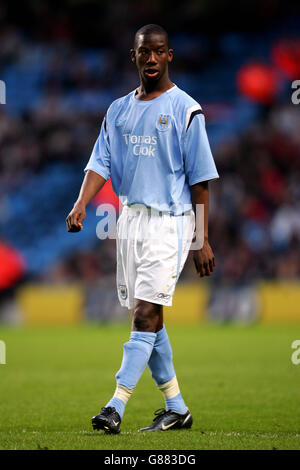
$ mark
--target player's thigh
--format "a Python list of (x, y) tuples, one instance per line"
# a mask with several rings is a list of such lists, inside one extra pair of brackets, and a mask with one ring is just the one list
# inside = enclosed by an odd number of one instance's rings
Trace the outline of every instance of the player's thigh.
[(175, 217), (166, 215), (163, 220), (155, 218), (152, 223), (151, 232), (156, 235), (144, 241), (140, 260), (137, 267), (137, 274), (135, 284), (135, 297), (152, 302), (156, 302), (163, 305), (170, 305), (176, 281), (179, 257), (178, 254), (179, 244)]
[(130, 217), (127, 216), (127, 212), (123, 212), (118, 220), (117, 229), (117, 284), (118, 294), (121, 305), (129, 308), (133, 307), (134, 288), (136, 273), (132, 238), (130, 235), (134, 229), (134, 220)]

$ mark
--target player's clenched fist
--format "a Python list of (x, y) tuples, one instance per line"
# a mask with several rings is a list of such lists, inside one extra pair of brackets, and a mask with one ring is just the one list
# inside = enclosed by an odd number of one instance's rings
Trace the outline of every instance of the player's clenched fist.
[(83, 228), (82, 223), (85, 218), (86, 214), (85, 205), (79, 202), (75, 203), (73, 208), (69, 214), (66, 219), (66, 223), (68, 231), (69, 232), (78, 232), (82, 230)]
[(193, 256), (195, 265), (197, 272), (201, 277), (205, 276), (209, 276), (212, 273), (215, 266), (215, 261), (213, 253), (208, 241), (205, 241), (202, 249), (194, 251), (194, 255)]

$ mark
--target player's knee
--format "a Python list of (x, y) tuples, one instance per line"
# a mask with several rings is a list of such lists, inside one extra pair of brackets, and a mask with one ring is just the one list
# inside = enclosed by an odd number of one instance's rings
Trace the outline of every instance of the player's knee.
[(133, 314), (133, 323), (134, 329), (138, 331), (142, 331), (155, 332), (157, 323), (157, 312), (153, 309), (151, 305), (143, 304), (138, 304), (135, 308)]

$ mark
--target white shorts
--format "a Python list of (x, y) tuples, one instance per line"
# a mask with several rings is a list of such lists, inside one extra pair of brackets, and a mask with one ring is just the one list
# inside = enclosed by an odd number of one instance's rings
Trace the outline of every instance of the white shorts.
[(187, 258), (194, 232), (195, 224), (195, 216), (192, 210), (180, 216), (173, 216), (166, 212), (161, 212), (148, 208), (143, 205), (134, 205), (129, 207), (124, 206), (117, 224), (117, 285), (119, 301), (124, 308), (133, 309), (134, 298), (167, 306), (172, 306), (172, 299), (177, 281)]

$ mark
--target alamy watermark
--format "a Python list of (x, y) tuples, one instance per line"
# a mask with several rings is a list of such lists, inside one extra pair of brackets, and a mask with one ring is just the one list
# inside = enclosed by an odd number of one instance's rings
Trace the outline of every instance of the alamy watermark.
[(292, 353), (291, 360), (294, 365), (299, 365), (300, 363), (300, 340), (294, 340), (292, 344), (291, 343), (291, 348), (294, 349), (296, 350)]
[(0, 364), (6, 364), (6, 345), (4, 341), (0, 340)]
[(4, 81), (0, 80), (0, 104), (6, 104), (6, 86)]
[[(101, 218), (96, 227), (96, 233), (98, 238), (102, 240), (107, 239), (131, 240), (136, 241), (149, 240), (159, 244), (162, 240), (166, 243), (174, 243), (174, 240), (184, 243), (191, 243), (190, 250), (198, 250), (203, 247), (204, 239), (204, 204), (196, 204), (195, 211), (191, 209), (191, 205), (183, 205), (179, 212), (177, 208), (160, 205), (160, 211), (140, 204), (136, 204), (131, 206), (123, 206), (120, 217), (118, 219), (118, 211), (113, 205), (108, 204), (101, 204), (97, 207), (96, 214)], [(149, 220), (154, 220), (154, 223), (149, 223)], [(164, 222), (166, 216), (168, 220)]]
[(300, 80), (294, 80), (292, 83), (291, 88), (295, 90), (292, 94), (291, 96), (291, 100), (294, 105), (296, 105), (300, 104)]

